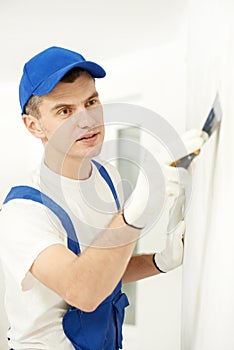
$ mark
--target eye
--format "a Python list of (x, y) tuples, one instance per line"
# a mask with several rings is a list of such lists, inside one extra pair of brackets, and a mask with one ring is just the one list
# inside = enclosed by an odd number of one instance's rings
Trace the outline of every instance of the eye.
[(68, 107), (65, 107), (61, 109), (56, 113), (60, 116), (65, 117), (71, 116), (70, 115), (72, 114), (72, 109)]
[(86, 107), (91, 107), (97, 104), (100, 104), (100, 102), (98, 98), (93, 98), (87, 102)]

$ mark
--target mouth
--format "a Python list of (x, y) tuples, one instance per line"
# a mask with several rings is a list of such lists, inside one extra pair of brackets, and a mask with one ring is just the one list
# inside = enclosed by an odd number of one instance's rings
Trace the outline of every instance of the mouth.
[(100, 133), (101, 132), (91, 132), (87, 133), (83, 135), (78, 139), (77, 138), (76, 142), (89, 143), (96, 141), (96, 140), (98, 137)]

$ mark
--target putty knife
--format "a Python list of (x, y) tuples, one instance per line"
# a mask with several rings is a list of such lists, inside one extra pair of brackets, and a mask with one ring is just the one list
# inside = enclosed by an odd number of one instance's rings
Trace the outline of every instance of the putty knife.
[[(217, 92), (214, 102), (207, 118), (202, 129), (204, 131), (210, 136), (206, 139), (208, 140), (215, 130), (219, 127), (222, 117), (222, 111), (219, 98), (219, 94)], [(171, 163), (170, 165), (176, 167), (182, 167), (186, 169), (189, 167), (193, 159), (199, 154), (201, 150), (199, 149)]]

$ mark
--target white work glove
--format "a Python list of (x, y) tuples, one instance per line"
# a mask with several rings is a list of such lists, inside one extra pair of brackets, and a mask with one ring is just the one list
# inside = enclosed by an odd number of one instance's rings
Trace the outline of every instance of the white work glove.
[(187, 186), (189, 186), (189, 175), (188, 171), (182, 168), (176, 168), (168, 166), (165, 167), (168, 184), (167, 193), (168, 196), (166, 200), (167, 205), (169, 208), (169, 216), (166, 235), (166, 241), (165, 248), (161, 252), (153, 254), (154, 262), (157, 268), (162, 272), (167, 272), (174, 269), (182, 264), (183, 258), (183, 238), (185, 231), (184, 211), (185, 207), (185, 191)]
[(158, 270), (162, 272), (167, 272), (174, 269), (178, 267), (182, 264), (183, 260), (183, 236), (185, 232), (185, 221), (183, 220), (179, 222), (179, 223), (175, 229), (169, 233), (167, 233), (166, 243), (165, 248), (163, 251), (154, 254), (154, 262)]
[[(177, 158), (177, 159), (172, 159), (172, 155), (169, 152), (167, 148), (163, 146), (159, 147), (158, 153), (156, 155), (158, 161), (162, 164), (168, 164), (168, 165), (175, 161), (179, 158), (181, 158), (200, 149), (206, 141), (208, 137), (207, 133), (199, 129), (192, 129), (183, 133), (181, 137), (181, 141), (184, 143), (185, 149), (183, 152), (182, 149), (180, 153)], [(176, 149), (179, 145), (175, 144), (174, 146)]]
[(156, 162), (154, 158), (149, 152), (144, 152), (140, 166), (139, 173), (135, 188), (130, 196), (124, 205), (123, 210), (123, 217), (126, 223), (129, 225), (139, 229), (143, 229), (153, 220), (154, 216), (157, 216), (158, 206), (160, 195), (163, 191), (162, 187), (163, 185), (163, 181), (162, 172), (159, 165), (156, 167), (152, 167), (152, 162)]
[[(154, 157), (146, 152), (143, 160), (141, 164), (141, 167), (134, 191), (126, 202), (123, 208), (123, 216), (126, 223), (131, 226), (142, 229), (151, 224), (157, 220), (157, 215), (160, 215), (166, 198), (167, 206), (176, 208), (176, 201), (177, 197), (182, 198), (181, 193), (181, 187), (184, 194), (184, 189), (188, 176), (187, 170), (180, 168), (175, 168), (167, 165), (163, 165), (156, 167)], [(178, 223), (181, 218), (181, 205), (179, 205), (174, 214), (173, 212), (172, 226)], [(180, 219), (177, 218), (179, 214)]]
[(188, 153), (189, 154), (201, 148), (208, 138), (209, 137), (207, 133), (201, 130), (197, 129), (192, 129), (183, 133), (181, 137), (182, 140)]

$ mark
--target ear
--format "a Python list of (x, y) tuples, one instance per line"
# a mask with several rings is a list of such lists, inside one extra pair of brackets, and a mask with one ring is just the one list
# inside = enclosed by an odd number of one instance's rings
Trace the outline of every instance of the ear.
[(32, 135), (36, 137), (41, 139), (45, 138), (45, 134), (40, 122), (40, 120), (35, 117), (34, 117), (31, 115), (29, 115), (23, 114), (22, 117), (24, 123), (26, 127)]

